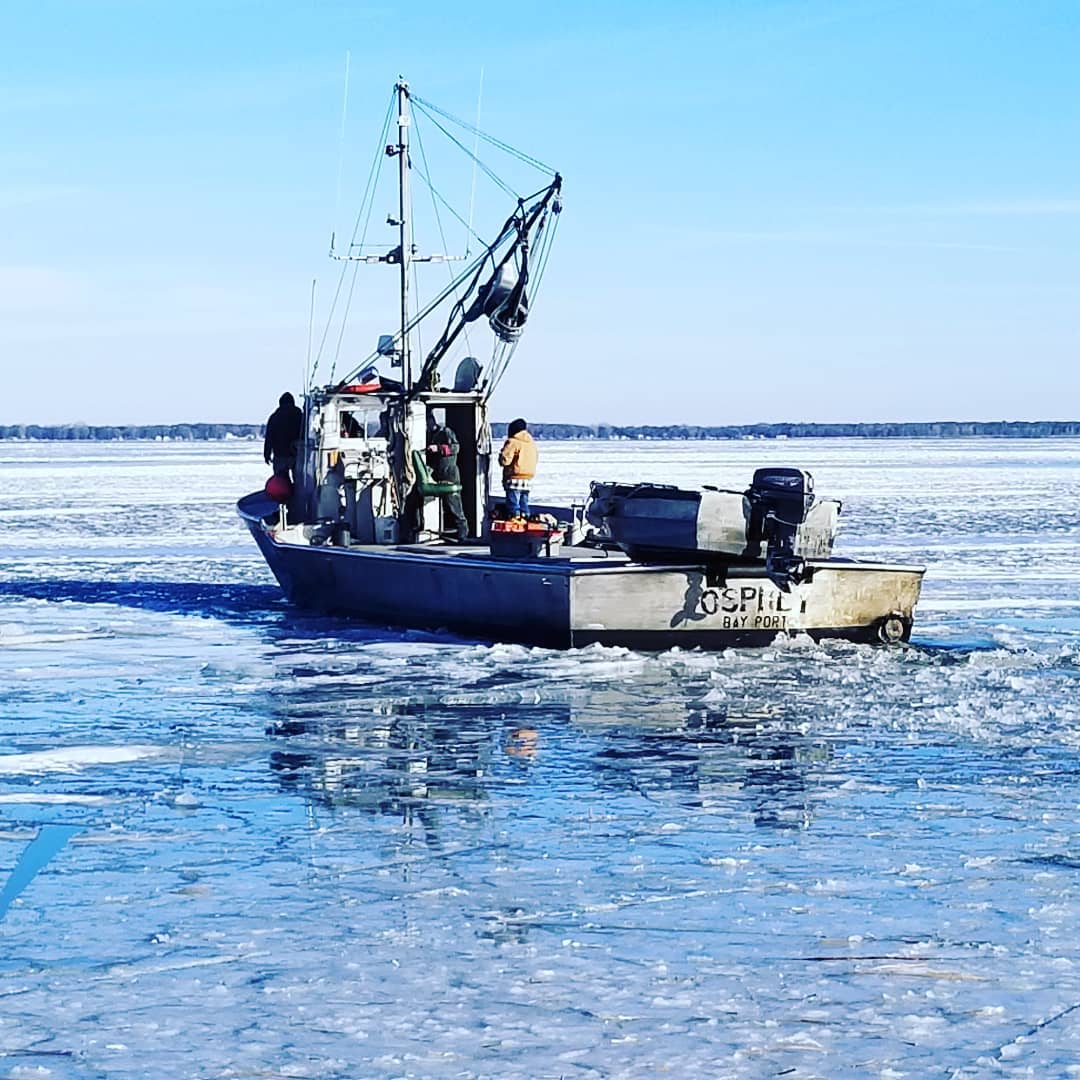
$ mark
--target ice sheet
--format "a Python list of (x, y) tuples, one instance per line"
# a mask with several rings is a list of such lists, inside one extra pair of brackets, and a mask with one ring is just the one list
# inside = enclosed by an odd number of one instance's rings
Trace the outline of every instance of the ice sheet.
[[(222, 1077), (1069, 1076), (1080, 1056), (1080, 851), (1076, 837), (1080, 736), (1080, 445), (1078, 441), (791, 442), (542, 444), (536, 498), (569, 502), (592, 478), (742, 485), (759, 463), (810, 467), (820, 492), (846, 500), (840, 551), (930, 563), (912, 648), (886, 649), (794, 639), (757, 651), (643, 653), (598, 647), (563, 653), (376, 628), (289, 611), (232, 511), (235, 498), (266, 479), (255, 444), (0, 445), (0, 886), (30, 865), (0, 924), (0, 1076)], [(62, 835), (39, 866), (30, 845)]]

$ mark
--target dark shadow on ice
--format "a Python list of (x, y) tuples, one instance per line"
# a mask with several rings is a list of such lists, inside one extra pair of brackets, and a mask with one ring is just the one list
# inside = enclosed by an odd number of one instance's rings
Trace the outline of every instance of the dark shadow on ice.
[(116, 605), (145, 611), (220, 619), (237, 625), (258, 625), (285, 632), (288, 636), (314, 639), (328, 637), (369, 642), (413, 640), (457, 642), (467, 640), (448, 633), (389, 628), (356, 620), (306, 611), (290, 605), (276, 586), (223, 583), (152, 581), (99, 581), (51, 579), (43, 581), (0, 581), (0, 596), (50, 601)]
[[(1048, 635), (1070, 637), (1080, 632), (1080, 616), (1053, 610), (1031, 612), (1000, 611), (988, 616), (966, 616), (961, 623), (951, 623), (947, 628), (937, 627), (931, 632), (921, 631), (917, 622), (910, 646), (931, 654), (968, 654), (990, 651), (1027, 651)], [(1020, 637), (1024, 640), (1023, 645), (1010, 645), (1007, 639)], [(1038, 601), (1033, 601), (1031, 607), (1038, 608)]]
[(932, 655), (965, 657), (973, 653), (994, 651), (1003, 647), (990, 636), (973, 635), (969, 634), (959, 638), (935, 638), (915, 634), (908, 646), (922, 653)]
[(1019, 861), (1024, 863), (1061, 869), (1080, 870), (1080, 856), (1056, 853), (1049, 855), (1040, 855), (1023, 858)]
[(110, 604), (152, 611), (229, 618), (248, 616), (284, 609), (285, 603), (279, 590), (272, 586), (156, 581), (98, 581), (50, 579), (43, 581), (12, 581), (0, 583), (0, 595), (59, 602), (65, 601), (92, 604)]

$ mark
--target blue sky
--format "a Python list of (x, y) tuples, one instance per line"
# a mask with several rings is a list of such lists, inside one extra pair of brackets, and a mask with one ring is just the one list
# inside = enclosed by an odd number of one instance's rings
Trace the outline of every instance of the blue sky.
[[(403, 72), (419, 94), (461, 116), (474, 116), (483, 71), (482, 127), (561, 169), (567, 181), (559, 238), (527, 334), (494, 402), (496, 418), (628, 423), (1077, 418), (1080, 407), (1080, 6), (1072, 0), (859, 2), (555, 3), (522, 8), (501, 3), (374, 5), (340, 2), (40, 2), (6, 8), (0, 55), (0, 423), (261, 421), (284, 388), (301, 389), (313, 277), (321, 323), (338, 274), (326, 255), (331, 228), (343, 232), (356, 209), (393, 80)], [(377, 287), (360, 289), (340, 360), (360, 359), (393, 320)], [(345, 53), (351, 57), (345, 156), (340, 141)]]

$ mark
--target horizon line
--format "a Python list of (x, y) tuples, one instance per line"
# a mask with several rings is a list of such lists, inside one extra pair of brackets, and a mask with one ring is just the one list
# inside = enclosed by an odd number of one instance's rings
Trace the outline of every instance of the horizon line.
[[(806, 427), (828, 428), (832, 427), (877, 426), (929, 427), (944, 425), (1006, 426), (1080, 425), (1080, 419), (1050, 418), (1031, 420), (997, 418), (977, 420), (963, 419), (909, 420), (851, 420), (831, 421), (797, 420), (758, 421), (746, 423), (704, 423), (683, 421), (660, 423), (632, 423), (609, 421), (579, 422), (540, 420), (528, 421), (530, 427), (562, 427), (586, 430), (611, 429), (659, 430), (675, 428), (717, 430), (747, 430), (759, 428)], [(21, 422), (0, 423), (0, 432), (13, 428), (35, 428), (44, 430), (85, 429), (90, 432), (111, 429), (183, 428), (188, 427), (211, 428), (265, 428), (265, 421), (191, 421), (91, 424), (81, 421), (43, 423)], [(493, 425), (506, 426), (510, 421), (492, 420)]]

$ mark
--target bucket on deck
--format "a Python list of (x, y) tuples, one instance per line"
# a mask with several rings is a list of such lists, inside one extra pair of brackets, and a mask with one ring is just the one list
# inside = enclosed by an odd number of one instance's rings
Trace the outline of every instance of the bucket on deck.
[(374, 520), (374, 543), (382, 545), (389, 545), (398, 543), (398, 522), (396, 518), (391, 516), (376, 516)]

